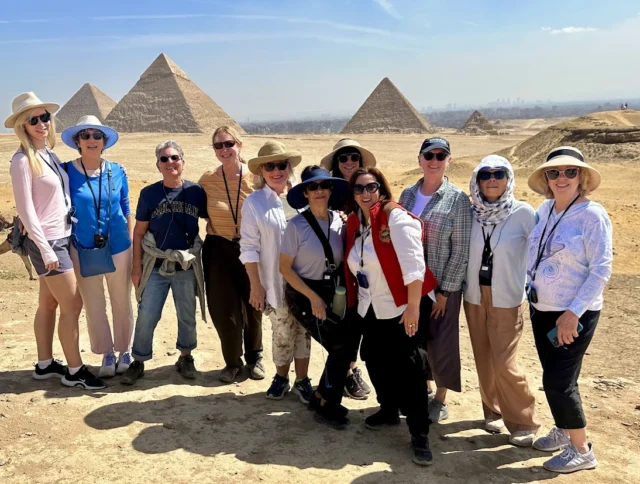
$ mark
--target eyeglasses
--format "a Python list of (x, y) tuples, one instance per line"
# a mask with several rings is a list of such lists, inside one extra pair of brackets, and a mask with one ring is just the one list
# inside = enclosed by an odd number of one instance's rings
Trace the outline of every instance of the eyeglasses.
[(339, 163), (346, 163), (350, 160), (354, 162), (360, 162), (362, 156), (358, 153), (352, 153), (350, 154), (342, 154), (337, 157)]
[(374, 193), (379, 190), (380, 186), (381, 185), (377, 182), (372, 182), (365, 185), (358, 184), (354, 184), (353, 186), (353, 190), (354, 194), (359, 195), (363, 194), (365, 190), (369, 193)]
[(28, 122), (31, 126), (35, 126), (39, 123), (37, 122), (40, 121), (45, 124), (49, 122), (51, 118), (51, 114), (49, 112), (45, 112), (45, 113), (38, 116), (34, 116), (29, 119)]
[(575, 167), (573, 168), (568, 168), (562, 171), (557, 169), (550, 169), (545, 171), (545, 174), (548, 180), (556, 180), (561, 176), (559, 175), (564, 175), (568, 179), (572, 179), (577, 176), (579, 172), (579, 168)]
[(236, 145), (236, 141), (234, 140), (229, 140), (231, 141), (215, 142), (214, 141), (213, 146), (216, 150), (220, 150), (224, 148), (225, 148), (229, 149)]
[(261, 166), (265, 171), (269, 172), (273, 172), (277, 167), (279, 171), (284, 171), (288, 168), (289, 164), (288, 160), (284, 160), (286, 161), (278, 162), (279, 163), (271, 162), (262, 164)]
[(170, 156), (161, 156), (159, 159), (160, 162), (165, 163), (171, 160), (171, 161), (176, 162), (182, 159), (181, 158), (179, 155), (172, 155)]
[(90, 133), (86, 131), (81, 131), (79, 134), (79, 138), (86, 141), (92, 138), (95, 140), (101, 140), (105, 137), (103, 132), (98, 131), (91, 133)]
[(492, 172), (486, 171), (482, 171), (478, 173), (478, 179), (482, 181), (487, 181), (491, 179), (492, 177), (496, 180), (501, 180), (505, 178), (506, 176), (506, 171), (504, 170), (497, 170), (499, 171)]
[(308, 183), (310, 184), (307, 185), (307, 190), (313, 192), (319, 190), (317, 189), (328, 190), (332, 190), (333, 186), (332, 182), (328, 180), (324, 180), (326, 181)]
[(440, 162), (444, 161), (449, 157), (449, 153), (443, 152), (436, 153), (430, 152), (423, 154), (424, 158), (428, 161), (430, 161), (434, 159), (434, 157)]

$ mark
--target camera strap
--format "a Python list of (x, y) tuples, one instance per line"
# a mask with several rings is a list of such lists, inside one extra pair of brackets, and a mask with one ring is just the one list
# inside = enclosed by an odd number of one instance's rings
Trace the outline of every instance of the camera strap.
[(301, 213), (322, 244), (325, 255), (325, 264), (326, 268), (332, 271), (336, 271), (336, 267), (330, 242), (330, 233), (333, 217), (333, 213), (329, 210), (328, 217), (328, 228), (326, 236), (322, 231), (320, 226), (317, 220), (310, 210), (309, 208)]
[[(68, 214), (70, 213), (70, 209), (69, 200), (67, 199), (65, 183), (58, 164), (56, 162), (53, 152), (47, 149), (47, 152), (53, 164), (49, 163), (42, 154), (38, 152), (38, 154), (42, 160), (58, 177), (62, 187), (63, 192), (63, 196), (67, 210)], [(70, 219), (70, 215), (68, 215), (68, 223), (71, 224)]]
[(542, 257), (545, 250), (547, 244), (551, 238), (556, 228), (562, 219), (576, 201), (581, 195), (577, 195), (568, 206), (561, 215), (550, 230), (549, 234), (545, 241), (544, 239), (547, 229), (549, 220), (552, 214), (555, 207), (555, 200), (551, 207), (549, 213), (544, 229), (541, 235), (537, 251), (537, 256), (535, 264), (532, 271), (531, 280), (535, 281), (536, 272), (542, 260)]
[(102, 162), (101, 160), (99, 171), (99, 176), (98, 195), (97, 199), (94, 191), (89, 177), (84, 164), (81, 157), (79, 160), (85, 176), (86, 181), (91, 193), (93, 199), (96, 215), (97, 229), (97, 233), (100, 234), (101, 232), (100, 228), (101, 224), (100, 215), (101, 210), (102, 188), (102, 177), (103, 173), (102, 166)]
[(491, 264), (493, 256), (491, 245), (491, 239), (497, 225), (493, 225), (491, 232), (487, 235), (485, 232), (485, 227), (481, 227), (483, 235), (484, 242), (484, 246), (482, 256), (482, 264), (487, 265)]
[(243, 175), (242, 165), (241, 164), (237, 192), (235, 210), (231, 200), (231, 198), (225, 174), (224, 167), (221, 169), (225, 186), (227, 196), (232, 217), (235, 225), (235, 238), (239, 238), (238, 220), (239, 208), (239, 203), (241, 188), (242, 177)]

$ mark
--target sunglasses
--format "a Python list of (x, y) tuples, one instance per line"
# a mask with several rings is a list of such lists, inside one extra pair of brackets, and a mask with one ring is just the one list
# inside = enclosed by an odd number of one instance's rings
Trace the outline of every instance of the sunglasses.
[(178, 155), (172, 155), (170, 156), (161, 156), (159, 159), (160, 162), (165, 163), (171, 160), (171, 161), (176, 162), (180, 160), (182, 158)]
[(557, 169), (550, 169), (545, 171), (545, 174), (548, 180), (556, 180), (561, 176), (559, 175), (563, 175), (568, 179), (572, 179), (577, 176), (579, 172), (579, 168), (568, 168), (562, 171)]
[(307, 186), (307, 190), (313, 192), (319, 190), (317, 189), (328, 190), (332, 190), (333, 186), (332, 182), (327, 180), (327, 181), (309, 183)]
[(479, 180), (483, 181), (487, 181), (491, 179), (492, 177), (496, 180), (501, 180), (505, 178), (506, 176), (506, 171), (504, 170), (500, 170), (495, 172), (483, 171), (479, 172), (478, 177)]
[(360, 162), (362, 156), (358, 153), (353, 153), (351, 154), (342, 154), (337, 157), (339, 163), (346, 163), (350, 160), (354, 162)]
[(289, 164), (290, 163), (286, 160), (284, 161), (276, 163), (274, 162), (265, 163), (261, 165), (264, 170), (268, 172), (273, 172), (277, 167), (279, 171), (284, 171), (288, 168)]
[(376, 182), (372, 182), (365, 185), (358, 184), (354, 184), (353, 186), (353, 190), (354, 194), (359, 195), (363, 194), (365, 191), (369, 193), (373, 193), (377, 191), (380, 187), (380, 184)]
[(213, 142), (213, 146), (216, 150), (220, 150), (224, 148), (225, 148), (229, 149), (236, 145), (236, 141), (232, 140), (228, 141), (218, 142)]
[(84, 131), (83, 131), (79, 133), (79, 138), (86, 141), (92, 138), (95, 140), (101, 140), (105, 138), (104, 133), (98, 131), (91, 133)]
[(49, 122), (51, 118), (51, 114), (49, 112), (45, 112), (45, 113), (38, 116), (34, 116), (29, 119), (28, 122), (31, 126), (36, 126), (40, 120), (43, 123), (47, 123)]
[(429, 153), (423, 154), (425, 160), (430, 161), (434, 159), (434, 157), (440, 162), (445, 161), (449, 155), (448, 153), (444, 152), (435, 153), (431, 152), (427, 152)]

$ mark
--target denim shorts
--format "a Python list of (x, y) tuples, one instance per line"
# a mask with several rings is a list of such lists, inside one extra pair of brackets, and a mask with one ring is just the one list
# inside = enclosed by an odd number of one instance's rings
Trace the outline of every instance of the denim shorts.
[(49, 271), (47, 270), (40, 251), (36, 244), (28, 237), (25, 239), (25, 246), (27, 250), (29, 258), (35, 270), (39, 277), (52, 276), (64, 273), (73, 270), (73, 265), (70, 256), (70, 237), (47, 241), (58, 258), (59, 266), (57, 270)]

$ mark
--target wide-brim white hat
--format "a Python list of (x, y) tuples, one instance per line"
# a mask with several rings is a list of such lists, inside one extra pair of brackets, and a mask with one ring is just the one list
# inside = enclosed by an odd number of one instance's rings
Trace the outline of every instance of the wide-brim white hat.
[(528, 180), (528, 184), (531, 189), (536, 192), (544, 195), (548, 184), (545, 174), (545, 170), (561, 166), (569, 166), (576, 167), (587, 170), (590, 174), (587, 188), (589, 192), (594, 191), (599, 185), (601, 181), (601, 176), (599, 172), (584, 161), (584, 155), (576, 148), (569, 146), (563, 146), (553, 149), (547, 156), (546, 161), (535, 170), (530, 176)]
[(62, 140), (66, 145), (77, 151), (78, 147), (74, 141), (74, 138), (76, 134), (85, 129), (94, 129), (103, 132), (107, 139), (104, 145), (103, 149), (107, 149), (113, 146), (118, 141), (119, 137), (118, 133), (115, 129), (103, 125), (97, 117), (92, 115), (87, 115), (80, 118), (75, 126), (70, 127), (64, 130), (61, 135)]
[(362, 167), (372, 167), (376, 166), (376, 158), (370, 151), (360, 145), (360, 143), (355, 140), (349, 138), (345, 138), (337, 142), (329, 154), (322, 158), (321, 162), (321, 166), (330, 171), (332, 167), (335, 154), (341, 149), (347, 147), (351, 147), (355, 148), (360, 152), (362, 159)]
[(12, 103), (12, 115), (5, 120), (4, 125), (7, 128), (14, 128), (16, 119), (26, 111), (38, 108), (43, 108), (52, 115), (60, 109), (60, 105), (55, 103), (47, 103), (43, 102), (36, 96), (34, 92), (26, 92), (15, 97)]

